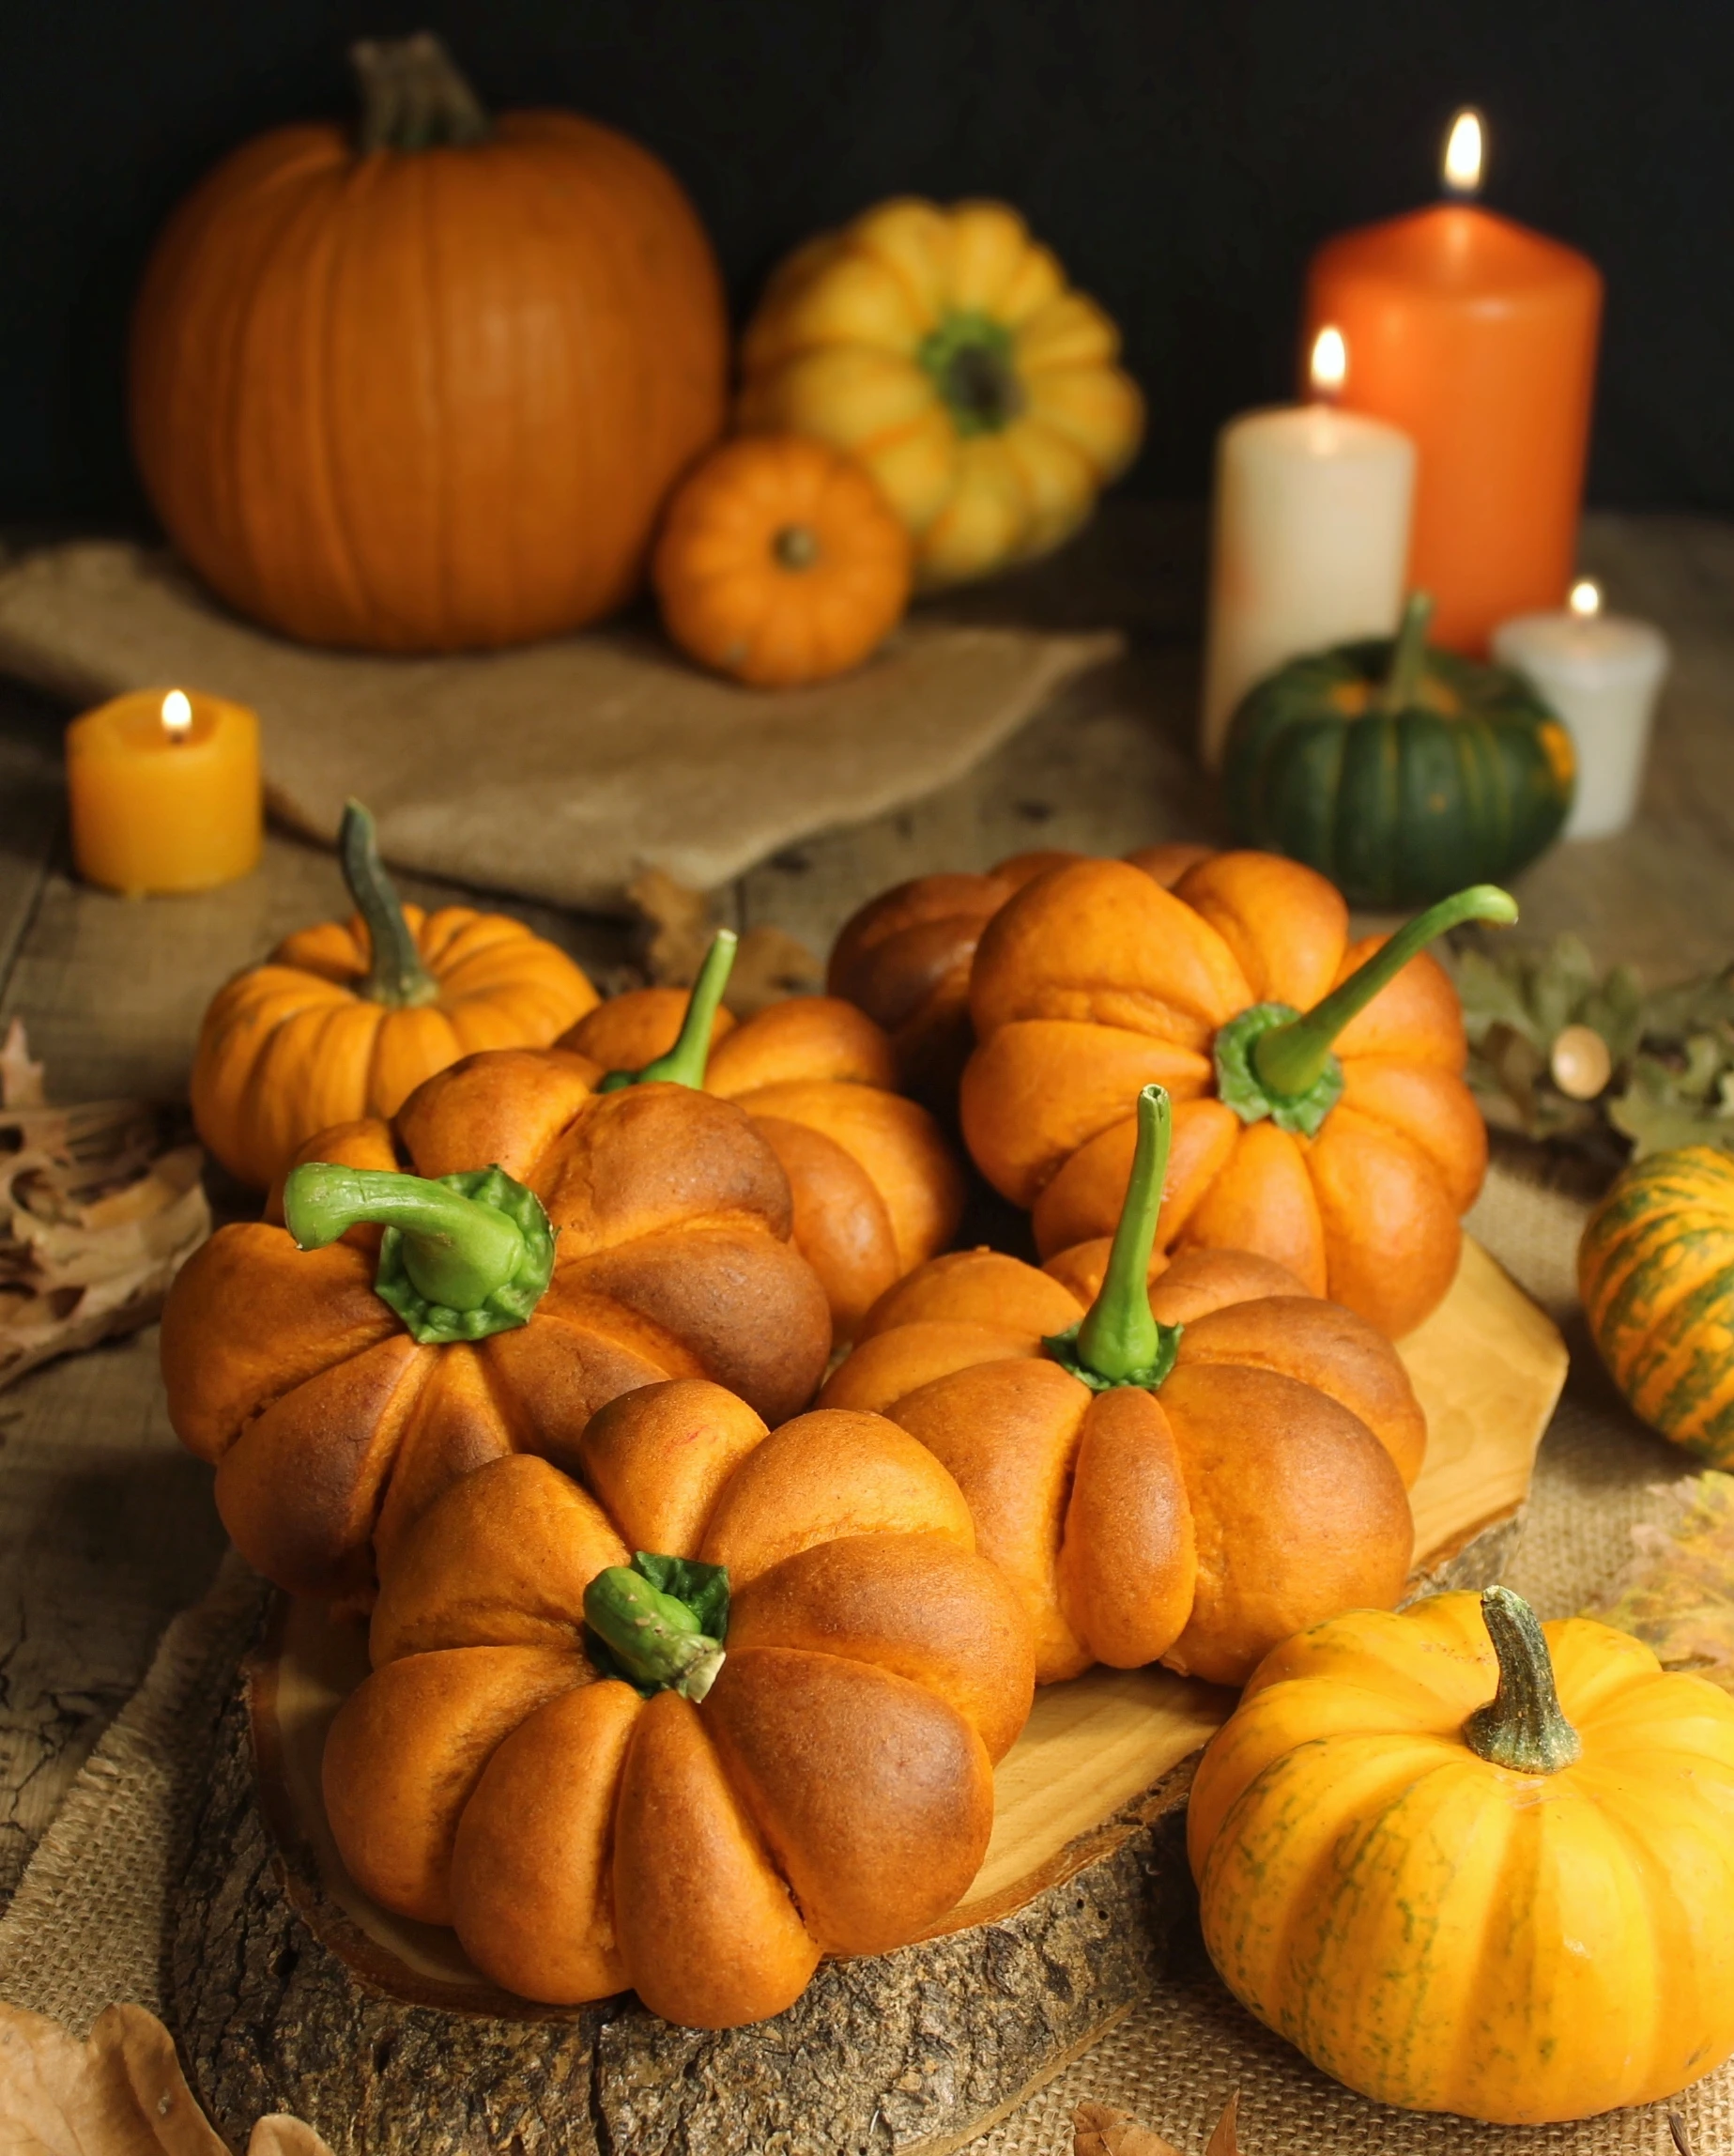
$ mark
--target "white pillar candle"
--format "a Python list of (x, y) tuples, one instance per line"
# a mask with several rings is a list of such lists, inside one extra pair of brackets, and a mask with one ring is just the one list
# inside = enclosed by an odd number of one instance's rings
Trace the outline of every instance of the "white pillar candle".
[(1625, 829), (1635, 813), (1657, 696), (1669, 663), (1669, 648), (1660, 631), (1645, 622), (1602, 613), (1599, 587), (1586, 578), (1573, 587), (1567, 610), (1523, 615), (1499, 625), (1491, 642), (1495, 659), (1524, 673), (1566, 725), (1573, 737), (1577, 760), (1575, 801), (1561, 834), (1565, 839), (1604, 837)]
[(1316, 338), (1312, 361), (1315, 403), (1252, 411), (1228, 423), (1218, 440), (1201, 747), (1206, 767), (1220, 769), (1229, 722), (1245, 693), (1264, 676), (1296, 656), (1343, 641), (1394, 633), (1402, 608), (1416, 468), (1415, 447), (1407, 435), (1385, 422), (1336, 409), (1324, 397), (1342, 386), (1347, 362), (1340, 334), (1327, 327)]

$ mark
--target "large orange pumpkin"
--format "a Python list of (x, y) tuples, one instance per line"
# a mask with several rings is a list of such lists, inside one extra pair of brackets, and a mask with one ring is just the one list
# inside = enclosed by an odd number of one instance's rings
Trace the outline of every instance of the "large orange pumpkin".
[(564, 112), (484, 115), (433, 38), (356, 48), (365, 101), (359, 140), (333, 124), (286, 126), (244, 146), (217, 168), (172, 218), (148, 266), (132, 329), (130, 409), (134, 452), (153, 506), (182, 555), (228, 603), (276, 629), (312, 642), (399, 652), (495, 646), (562, 632), (619, 607), (639, 584), (657, 515), (672, 481), (724, 424), (728, 345), (720, 281), (709, 243), (680, 185), (657, 160), (616, 131)]

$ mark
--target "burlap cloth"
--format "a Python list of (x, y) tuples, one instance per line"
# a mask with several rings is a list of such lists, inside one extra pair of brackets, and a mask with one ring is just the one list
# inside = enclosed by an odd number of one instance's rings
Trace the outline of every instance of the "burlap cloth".
[(499, 654), (399, 660), (315, 650), (276, 639), (225, 612), (161, 556), (125, 544), (82, 542), (38, 552), (0, 576), (0, 668), (82, 703), (139, 687), (179, 685), (237, 700), (260, 713), (269, 805), (290, 826), (329, 844), (349, 795), (373, 808), (385, 857), (401, 868), (581, 909), (617, 910), (635, 873), (656, 866), (693, 888), (712, 889), (792, 840), (915, 800), (961, 775), (1029, 718), (1054, 689), (1123, 648), (1118, 634), (1056, 635), (914, 615), (864, 668), (830, 683), (778, 693), (746, 690), (689, 667), (649, 628), (620, 624)]
[[(159, 1961), (165, 1915), (197, 1812), (211, 1735), (239, 1652), (256, 1622), (261, 1590), (231, 1556), (209, 1596), (169, 1626), (146, 1681), (90, 1757), (30, 1865), (0, 1932), (0, 1998), (58, 2017), (81, 2035), (110, 2000), (134, 2001), (164, 2012)], [(1617, 2113), (1579, 2125), (1501, 2130), (1373, 2106), (1332, 2084), (1244, 2014), (1203, 1969), (1116, 2025), (1098, 2044), (971, 2147), (969, 2156), (1066, 2156), (1073, 2106), (1089, 2098), (1129, 2111), (1187, 2151), (1201, 2148), (1228, 2095), (1239, 2089), (1241, 2144), (1251, 2156), (1660, 2156), (1670, 2148), (1665, 2106)], [(1605, 1382), (1576, 1317), (1572, 1261), (1583, 1208), (1566, 1195), (1496, 1167), (1469, 1223), (1476, 1234), (1565, 1329), (1573, 1350), (1572, 1378), (1539, 1461), (1524, 1543), (1506, 1578), (1547, 1616), (1570, 1615), (1603, 1597), (1632, 1557), (1632, 1527), (1669, 1510), (1662, 1486), (1684, 1479), (1682, 1457), (1638, 1429)], [(1697, 2156), (1734, 2156), (1734, 2065), (1678, 2099)]]

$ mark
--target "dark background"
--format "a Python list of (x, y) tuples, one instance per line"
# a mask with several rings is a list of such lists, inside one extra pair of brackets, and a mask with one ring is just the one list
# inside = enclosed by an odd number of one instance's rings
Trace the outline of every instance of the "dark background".
[(0, 519), (142, 521), (121, 420), (120, 359), (129, 305), (152, 234), (174, 203), (224, 151), (271, 123), (351, 111), (345, 50), (355, 36), (437, 28), (492, 105), (565, 103), (623, 127), (666, 157), (692, 192), (718, 245), (738, 313), (789, 245), (892, 192), (999, 194), (1014, 203), (1118, 320), (1151, 408), (1148, 444), (1129, 484), (1143, 494), (1202, 495), (1212, 431), (1229, 411), (1288, 393), (1303, 263), (1322, 236), (1408, 207), (1433, 194), (1443, 130), (1459, 102), (1479, 103), (1491, 123), (1490, 204), (1586, 249), (1604, 268), (1610, 288), (1589, 492), (1604, 504), (1734, 511), (1734, 5), (1711, 0), (7, 0), (0, 101)]

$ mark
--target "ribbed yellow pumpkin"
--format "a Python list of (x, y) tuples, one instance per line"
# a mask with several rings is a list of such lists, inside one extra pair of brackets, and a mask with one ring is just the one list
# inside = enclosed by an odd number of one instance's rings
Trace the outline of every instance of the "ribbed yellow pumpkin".
[(1085, 522), (1100, 488), (1128, 465), (1142, 439), (1143, 402), (1136, 384), (1117, 363), (1119, 334), (1097, 303), (1068, 287), (1062, 267), (1008, 206), (981, 200), (944, 208), (921, 199), (889, 200), (798, 250), (777, 271), (744, 335), (738, 423), (743, 431), (804, 433), (829, 441), (867, 467), (916, 541), (917, 583), (928, 589), (967, 580), (1051, 550)]
[(1205, 1945), (1222, 1979), (1251, 2011), (1349, 2087), (1391, 2105), (1518, 2125), (1567, 2120), (1669, 2097), (1734, 2053), (1734, 1699), (1698, 1676), (1666, 1673), (1640, 1641), (1584, 1618), (1541, 1626), (1522, 1599), (1497, 1586), (1484, 1594), (1443, 1594), (1397, 1615), (1362, 1609), (1312, 1627), (1268, 1654), (1202, 1761), (1189, 1800), (1189, 1842)]
[(1592, 1336), (1619, 1390), (1637, 1415), (1659, 1433), (1725, 1469), (1734, 1469), (1734, 1159), (1711, 1147), (1696, 1146), (1652, 1155), (1623, 1171), (1586, 1224), (1577, 1256), (1580, 1292)]

